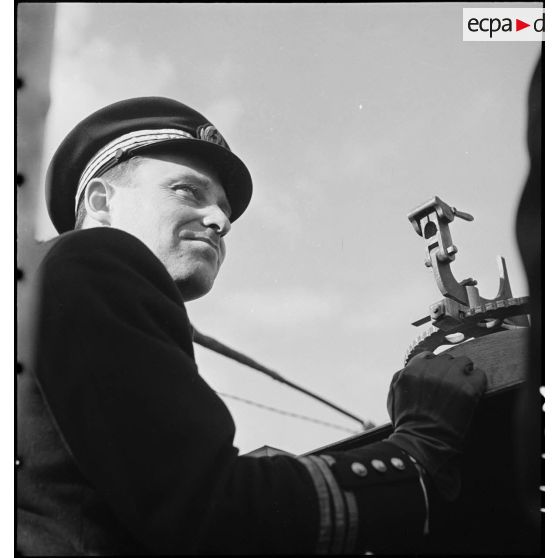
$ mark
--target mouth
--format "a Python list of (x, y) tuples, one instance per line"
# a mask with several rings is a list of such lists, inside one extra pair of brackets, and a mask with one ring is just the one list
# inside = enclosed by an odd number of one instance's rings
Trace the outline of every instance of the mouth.
[(200, 234), (195, 234), (188, 231), (181, 231), (179, 234), (179, 238), (182, 240), (195, 241), (199, 241), (206, 244), (210, 246), (219, 254), (220, 252), (220, 246), (218, 241), (208, 236)]
[(218, 252), (219, 252), (219, 248), (218, 244), (217, 244), (210, 239), (205, 237), (197, 237), (191, 240), (197, 240), (205, 243), (212, 247)]

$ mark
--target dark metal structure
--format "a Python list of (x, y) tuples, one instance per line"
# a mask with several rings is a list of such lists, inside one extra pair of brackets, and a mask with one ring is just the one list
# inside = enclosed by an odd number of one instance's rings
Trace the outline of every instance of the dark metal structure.
[[(471, 427), (462, 462), (462, 488), (457, 501), (449, 503), (441, 501), (433, 490), (431, 497), (430, 534), (416, 554), (469, 555), (537, 555), (541, 552), (540, 514), (535, 517), (526, 502), (524, 488), (537, 489), (537, 477), (522, 465), (517, 455), (524, 449), (518, 446), (526, 419), (532, 425), (531, 415), (541, 415), (540, 407), (520, 403), (538, 370), (532, 368), (530, 354), (539, 350), (540, 339), (533, 338), (526, 313), (531, 310), (528, 297), (513, 298), (503, 258), (499, 258), (500, 286), (496, 299), (488, 300), (480, 297), (475, 280), (469, 279), (459, 282), (453, 277), (450, 267), (457, 251), (449, 232), (449, 224), (456, 215), (472, 220), (470, 215), (464, 215), (435, 197), (412, 212), (408, 216), (416, 232), (425, 239), (427, 246), (426, 266), (433, 269), (436, 282), (444, 298), (430, 306), (430, 315), (414, 323), (419, 326), (431, 321), (433, 325), (417, 338), (408, 351), (404, 362), (422, 350), (434, 350), (443, 345), (456, 344), (447, 351), (454, 356), (468, 356), (488, 377), (488, 387)], [(325, 451), (351, 449), (387, 438), (393, 430), (389, 424), (310, 452), (318, 454)], [(541, 313), (534, 312), (533, 320), (538, 326)], [(528, 462), (536, 461), (540, 455), (529, 455)], [(533, 440), (543, 433), (530, 431)], [(535, 442), (527, 449), (531, 451), (538, 446)], [(519, 413), (528, 411), (529, 416), (523, 418)]]

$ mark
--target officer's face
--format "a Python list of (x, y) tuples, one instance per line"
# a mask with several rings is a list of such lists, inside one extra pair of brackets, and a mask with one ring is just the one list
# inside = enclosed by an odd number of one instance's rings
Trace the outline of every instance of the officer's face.
[(126, 231), (143, 241), (163, 263), (181, 291), (184, 300), (191, 300), (204, 295), (210, 290), (225, 256), (225, 245), (222, 237), (230, 230), (230, 207), (224, 190), (215, 172), (199, 159), (181, 154), (148, 155), (132, 171), (131, 186), (115, 188), (110, 210), (112, 226)]

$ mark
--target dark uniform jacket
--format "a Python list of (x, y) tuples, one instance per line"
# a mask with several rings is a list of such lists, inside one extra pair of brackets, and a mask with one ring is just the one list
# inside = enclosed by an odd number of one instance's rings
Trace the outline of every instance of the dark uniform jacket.
[(401, 506), (389, 511), (377, 501), (404, 499), (410, 521), (398, 521), (389, 538), (410, 542), (421, 536), (424, 522), (424, 500), (415, 468), (403, 452), (389, 443), (376, 445), (374, 452), (388, 460), (396, 454), (405, 464), (376, 479), (350, 473), (356, 454), (333, 454), (327, 458), (241, 457), (233, 444), (235, 426), (226, 406), (199, 375), (194, 358), (190, 324), (179, 292), (163, 265), (139, 240), (124, 232), (106, 227), (67, 233), (58, 238), (41, 265), (41, 285), (34, 368), (18, 380), (18, 550), (25, 555), (248, 553), (305, 553), (355, 549), (358, 528), (362, 540), (363, 525), (377, 525), (376, 540), (382, 549), (385, 525), (391, 525)]

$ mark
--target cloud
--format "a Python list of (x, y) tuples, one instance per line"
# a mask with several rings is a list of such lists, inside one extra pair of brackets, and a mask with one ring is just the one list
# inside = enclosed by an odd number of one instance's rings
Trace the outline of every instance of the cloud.
[(235, 133), (244, 114), (245, 110), (240, 100), (236, 98), (230, 97), (228, 98), (223, 98), (211, 104), (204, 109), (203, 114), (218, 126), (221, 133), (228, 139)]
[(216, 87), (227, 88), (233, 84), (245, 78), (245, 66), (234, 59), (229, 53), (225, 53), (220, 63), (216, 65), (213, 71), (213, 82)]
[(93, 6), (86, 3), (59, 3), (56, 8), (56, 16), (54, 38), (54, 42), (60, 50), (69, 53), (74, 52), (82, 46), (84, 34), (89, 24)]
[[(141, 51), (139, 46), (119, 43), (117, 37), (109, 39), (96, 34), (90, 29), (91, 6), (86, 4), (59, 4), (57, 10), (50, 86), (51, 104), (47, 120), (43, 161), (43, 176), (54, 152), (67, 133), (82, 119), (105, 105), (130, 97), (158, 95), (164, 95), (172, 82), (175, 74), (172, 62), (162, 53), (150, 53), (148, 57)], [(44, 239), (54, 236), (55, 232), (46, 213), (46, 208), (39, 204), (37, 220), (37, 238)]]
[(245, 315), (249, 318), (251, 323), (256, 323), (269, 328), (277, 327), (282, 328), (286, 326), (299, 326), (333, 318), (338, 316), (342, 304), (339, 296), (319, 292), (301, 287), (275, 289), (271, 292), (261, 292), (255, 293), (251, 291), (237, 292), (223, 300), (224, 312), (231, 315), (238, 316)]
[[(161, 54), (146, 59), (136, 46), (117, 45), (103, 37), (93, 37), (79, 48), (72, 51), (65, 48), (67, 44), (65, 38), (55, 46), (51, 84), (52, 103), (49, 118), (49, 134), (47, 138), (47, 149), (53, 149), (70, 129), (82, 118), (105, 105), (127, 97), (161, 94), (173, 78), (173, 68), (171, 62)], [(67, 39), (71, 42), (75, 39), (71, 36)]]

